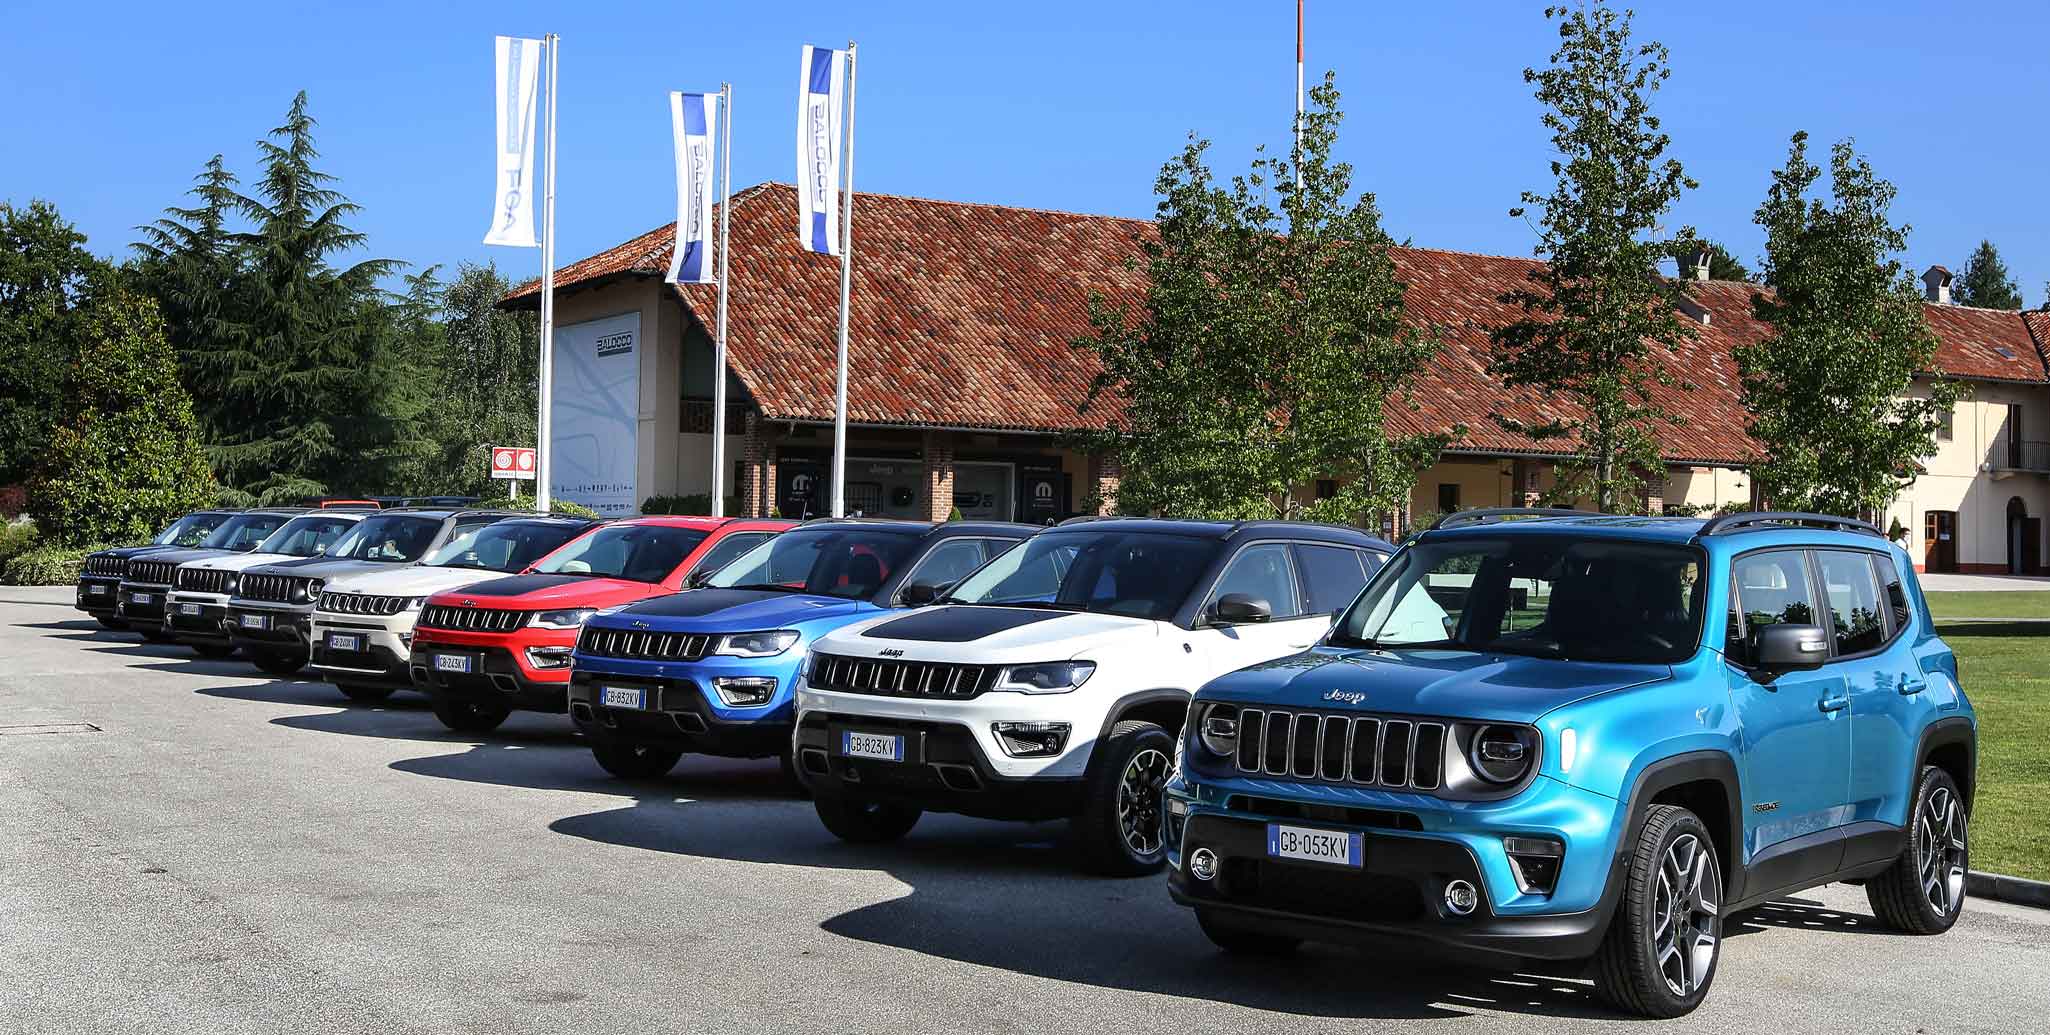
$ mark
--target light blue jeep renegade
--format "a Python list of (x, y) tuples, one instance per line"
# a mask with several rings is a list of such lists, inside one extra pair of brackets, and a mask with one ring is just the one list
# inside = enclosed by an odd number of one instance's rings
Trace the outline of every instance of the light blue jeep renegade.
[(1862, 882), (1882, 924), (1919, 935), (1947, 931), (1963, 907), (1977, 730), (1951, 651), (1935, 633), (1909, 557), (1864, 522), (1806, 514), (1740, 514), (1707, 519), (1637, 518), (1517, 509), (1460, 512), (1407, 543), (1311, 652), (1223, 676), (1196, 693), (1165, 803), (1171, 893), (1228, 952), (1286, 952), (1300, 942), (1418, 937), (1502, 956), (1590, 961), (1598, 992), (1619, 1009), (1654, 1016), (1677, 1016), (1698, 1006), (1715, 976), (1724, 916), (1827, 881)]

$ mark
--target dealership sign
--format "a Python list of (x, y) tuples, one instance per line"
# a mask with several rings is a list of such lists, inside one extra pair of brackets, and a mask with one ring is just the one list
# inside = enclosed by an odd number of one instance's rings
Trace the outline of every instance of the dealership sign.
[(510, 479), (531, 480), (535, 478), (536, 450), (531, 448), (494, 446), (490, 448), (491, 462), (490, 476), (495, 479)]

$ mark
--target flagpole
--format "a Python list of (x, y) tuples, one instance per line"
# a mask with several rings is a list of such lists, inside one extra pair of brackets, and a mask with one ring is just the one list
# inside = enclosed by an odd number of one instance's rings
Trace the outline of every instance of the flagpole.
[(847, 50), (847, 72), (845, 178), (842, 221), (842, 255), (840, 311), (839, 316), (831, 516), (845, 517), (845, 494), (849, 329), (849, 314), (851, 299), (851, 266), (853, 253), (851, 227), (854, 192), (854, 140), (856, 44), (850, 39)]
[(712, 432), (710, 514), (715, 518), (724, 516), (725, 433), (727, 406), (726, 382), (727, 352), (727, 319), (731, 256), (729, 240), (731, 194), (730, 188), (731, 136), (731, 84), (723, 82), (720, 97), (721, 140), (719, 146), (721, 163), (722, 195), (717, 256), (719, 274), (715, 332), (714, 409)]
[(542, 272), (539, 353), (535, 511), (546, 514), (551, 508), (551, 467), (552, 347), (554, 312), (554, 224), (556, 185), (556, 104), (559, 37), (550, 32), (545, 37), (548, 59), (545, 152), (545, 187), (541, 246)]

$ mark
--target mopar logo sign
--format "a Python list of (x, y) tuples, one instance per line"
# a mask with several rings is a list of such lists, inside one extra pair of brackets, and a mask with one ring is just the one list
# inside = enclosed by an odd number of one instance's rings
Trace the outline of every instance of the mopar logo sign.
[(1351, 705), (1357, 705), (1364, 701), (1366, 695), (1362, 692), (1333, 690), (1328, 692), (1323, 696), (1323, 700)]

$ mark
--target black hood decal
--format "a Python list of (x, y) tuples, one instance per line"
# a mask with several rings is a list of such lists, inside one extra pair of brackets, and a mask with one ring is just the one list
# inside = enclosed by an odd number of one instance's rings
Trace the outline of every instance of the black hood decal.
[(863, 633), (864, 637), (935, 642), (965, 642), (1043, 621), (1062, 617), (1065, 612), (991, 606), (947, 606), (919, 612), (874, 626)]
[(461, 592), (468, 595), (503, 597), (513, 597), (570, 583), (591, 581), (587, 576), (556, 574), (523, 574), (497, 578), (461, 587)]
[(773, 591), (707, 588), (686, 592), (653, 597), (635, 603), (630, 609), (634, 614), (676, 618), (699, 617), (757, 601), (795, 595)]

